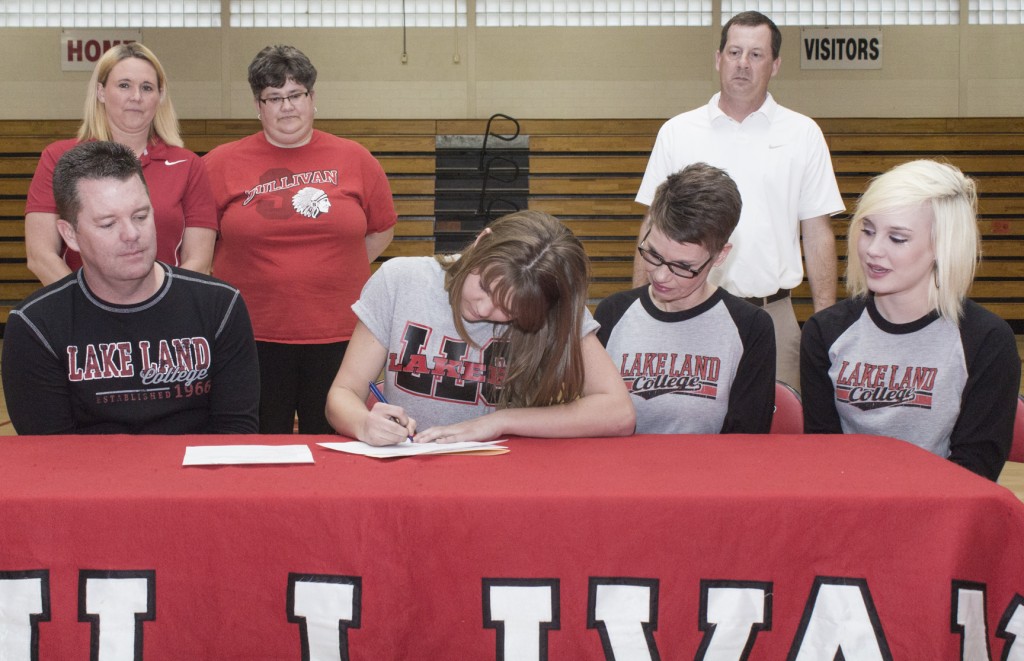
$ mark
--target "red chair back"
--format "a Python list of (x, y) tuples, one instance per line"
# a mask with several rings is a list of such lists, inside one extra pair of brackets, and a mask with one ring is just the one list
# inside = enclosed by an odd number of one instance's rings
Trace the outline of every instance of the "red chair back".
[(802, 402), (799, 393), (789, 385), (780, 381), (776, 381), (775, 388), (775, 408), (770, 430), (770, 434), (803, 434)]
[(1018, 395), (1017, 404), (1012, 443), (1008, 459), (1016, 462), (1024, 462), (1024, 396)]

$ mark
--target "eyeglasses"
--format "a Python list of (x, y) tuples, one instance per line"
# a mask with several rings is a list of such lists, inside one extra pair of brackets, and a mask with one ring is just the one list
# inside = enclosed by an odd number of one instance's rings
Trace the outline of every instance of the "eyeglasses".
[(309, 96), (310, 92), (308, 91), (303, 92), (298, 92), (285, 96), (275, 96), (267, 98), (259, 98), (260, 103), (274, 107), (281, 107), (286, 100), (291, 104), (294, 105), (301, 99)]
[(673, 275), (687, 279), (691, 279), (696, 277), (711, 263), (715, 256), (711, 255), (703, 264), (695, 269), (690, 266), (676, 262), (671, 262), (667, 261), (658, 253), (643, 246), (649, 236), (651, 230), (649, 229), (637, 249), (642, 258), (648, 263), (656, 267), (665, 265)]

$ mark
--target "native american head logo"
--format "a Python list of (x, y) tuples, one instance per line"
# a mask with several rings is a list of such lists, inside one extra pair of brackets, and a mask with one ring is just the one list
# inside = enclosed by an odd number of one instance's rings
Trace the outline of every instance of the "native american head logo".
[(312, 187), (307, 187), (302, 189), (293, 196), (292, 200), (292, 204), (295, 211), (304, 216), (311, 218), (317, 218), (321, 213), (325, 213), (330, 210), (331, 203), (326, 193), (319, 189)]

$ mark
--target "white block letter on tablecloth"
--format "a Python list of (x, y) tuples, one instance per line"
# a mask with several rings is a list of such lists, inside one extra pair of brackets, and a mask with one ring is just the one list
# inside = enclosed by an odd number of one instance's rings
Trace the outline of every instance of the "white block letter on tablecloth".
[(143, 659), (143, 630), (142, 621), (155, 619), (155, 571), (102, 571), (82, 570), (79, 574), (79, 621), (91, 622), (91, 658), (101, 661), (136, 661)]
[(21, 659), (33, 661), (38, 660), (38, 622), (50, 620), (48, 574), (46, 570), (25, 572), (0, 572), (0, 659)]
[(288, 621), (299, 624), (302, 652), (301, 659), (312, 661), (349, 661), (347, 629), (360, 627), (361, 591), (361, 577), (347, 576), (293, 574), (289, 575), (287, 602)]
[(758, 631), (771, 630), (772, 596), (773, 589), (771, 582), (712, 581), (702, 579), (699, 625), (705, 636), (695, 658), (699, 661), (741, 661), (748, 658), (754, 645)]
[(1014, 596), (1000, 621), (996, 635), (1007, 640), (1005, 644), (1001, 658), (1007, 661), (1024, 661), (1024, 597), (1018, 594)]
[(989, 661), (990, 657), (989, 653), (985, 604), (986, 600), (985, 588), (983, 584), (959, 581), (953, 581), (952, 587), (953, 597), (954, 620), (951, 632), (960, 634), (961, 638), (962, 661)]
[(789, 655), (789, 661), (834, 661), (840, 651), (845, 661), (892, 661), (892, 656), (865, 580), (853, 578), (833, 577), (817, 577), (815, 581)]
[(547, 658), (547, 629), (559, 629), (559, 595), (557, 579), (483, 579), (484, 627), (497, 630), (497, 643), (496, 660), (501, 661), (539, 661)]
[(656, 661), (660, 660), (653, 633), (657, 629), (658, 585), (657, 579), (615, 578), (592, 578), (590, 580), (588, 606), (588, 628), (595, 628), (599, 631), (606, 659), (618, 661)]

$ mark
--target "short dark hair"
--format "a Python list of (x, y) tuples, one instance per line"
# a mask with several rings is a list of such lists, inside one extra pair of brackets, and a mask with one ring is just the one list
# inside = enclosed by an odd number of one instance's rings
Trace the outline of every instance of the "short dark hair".
[(77, 219), (81, 206), (78, 187), (79, 180), (113, 179), (125, 182), (135, 175), (146, 185), (140, 161), (132, 149), (119, 143), (104, 141), (83, 142), (69, 150), (58, 160), (53, 173), (53, 192), (57, 209), (58, 217), (77, 227)]
[(317, 76), (317, 71), (307, 56), (295, 47), (287, 45), (272, 45), (264, 48), (255, 56), (248, 68), (248, 81), (254, 97), (258, 98), (262, 91), (268, 87), (280, 88), (284, 86), (289, 78), (302, 85), (309, 91), (313, 89)]
[(781, 32), (777, 26), (768, 16), (756, 11), (745, 11), (735, 15), (722, 27), (719, 49), (721, 53), (725, 48), (727, 41), (729, 29), (734, 25), (739, 25), (749, 27), (757, 27), (763, 25), (768, 25), (771, 33), (771, 39), (772, 59), (777, 60), (780, 54), (782, 39)]
[(741, 196), (734, 181), (724, 170), (700, 162), (689, 165), (682, 170), (669, 176), (658, 188), (649, 210), (650, 223), (673, 242), (703, 245), (713, 256), (721, 251), (738, 223), (742, 206)]

